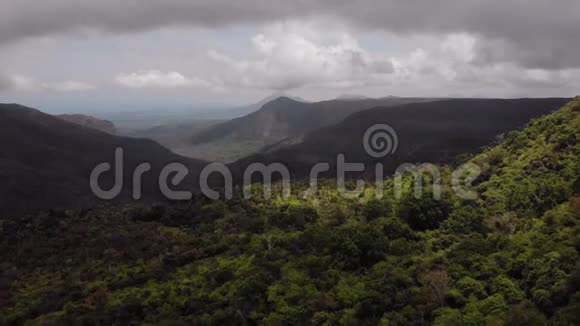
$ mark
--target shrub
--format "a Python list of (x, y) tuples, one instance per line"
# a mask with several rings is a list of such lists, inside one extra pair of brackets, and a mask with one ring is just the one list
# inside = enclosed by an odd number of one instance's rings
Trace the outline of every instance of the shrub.
[(366, 218), (368, 222), (369, 221), (381, 217), (387, 217), (391, 215), (391, 207), (386, 201), (377, 199), (370, 199), (365, 205), (363, 209), (363, 214)]
[(412, 229), (420, 231), (435, 229), (448, 217), (451, 210), (451, 204), (445, 200), (436, 200), (430, 197), (417, 199), (410, 196), (402, 202), (400, 209), (400, 216), (410, 225)]

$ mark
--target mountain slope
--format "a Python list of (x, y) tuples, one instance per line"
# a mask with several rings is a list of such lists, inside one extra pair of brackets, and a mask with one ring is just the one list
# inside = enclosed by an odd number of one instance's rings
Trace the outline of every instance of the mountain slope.
[(479, 204), (495, 214), (500, 215), (507, 211), (515, 212), (522, 216), (527, 214), (539, 216), (562, 203), (575, 193), (580, 195), (580, 97), (577, 97), (562, 108), (552, 113), (531, 121), (522, 129), (509, 132), (502, 143), (475, 156), (471, 161), (482, 169), (482, 173), (477, 180), (477, 190), (481, 195)]
[[(232, 108), (220, 108), (183, 112), (179, 121), (167, 122), (167, 117), (160, 116), (156, 120), (153, 116), (148, 119), (155, 122), (166, 121), (153, 127), (125, 130), (123, 135), (127, 136), (152, 139), (180, 155), (193, 158), (198, 158), (209, 161), (230, 162), (247, 155), (263, 146), (263, 141), (235, 141), (231, 139), (207, 143), (192, 145), (191, 140), (192, 134), (197, 134), (206, 131), (212, 127), (225, 123), (230, 120), (248, 115), (258, 110), (265, 104), (280, 97), (276, 95), (272, 95), (254, 104)], [(140, 113), (135, 117), (141, 117)]]
[(304, 102), (286, 97), (279, 97), (263, 105), (261, 109), (248, 115), (222, 123), (203, 131), (194, 134), (191, 139), (192, 147), (188, 152), (194, 152), (201, 158), (226, 162), (232, 162), (245, 156), (256, 153), (273, 145), (278, 148), (310, 131), (338, 122), (351, 113), (377, 106), (390, 106), (407, 103), (429, 101), (429, 99), (391, 97), (379, 99), (346, 99), (317, 102)]
[(255, 139), (278, 140), (292, 136), (297, 136), (315, 129), (338, 122), (351, 113), (380, 105), (389, 106), (407, 103), (426, 101), (426, 99), (402, 98), (367, 99), (335, 100), (309, 103), (297, 101), (286, 97), (281, 97), (267, 103), (258, 111), (246, 116), (226, 122), (193, 136), (192, 141), (196, 144), (224, 139)]
[[(358, 198), (344, 198), (332, 182), (325, 183), (311, 196), (304, 198), (274, 196), (270, 201), (261, 197), (223, 201), (195, 201), (192, 205), (159, 207), (146, 213), (133, 207), (111, 207), (56, 216), (43, 215), (0, 223), (0, 324), (93, 325), (167, 324), (172, 325), (272, 324), (427, 325), (580, 325), (580, 294), (580, 141), (580, 97), (561, 109), (529, 123), (524, 129), (511, 132), (504, 141), (467, 161), (481, 166), (484, 173), (474, 184), (480, 199), (464, 202), (447, 185), (439, 202), (427, 194), (417, 200), (410, 190), (399, 200), (389, 190), (378, 200), (371, 185)], [(451, 168), (439, 166), (445, 180), (451, 173)], [(384, 180), (385, 191), (394, 185), (392, 178)], [(293, 195), (304, 188), (293, 184)]]
[(78, 114), (62, 114), (57, 116), (58, 118), (86, 127), (94, 129), (105, 132), (111, 134), (117, 134), (117, 130), (115, 126), (111, 121), (98, 119), (94, 117), (86, 115)]
[(215, 125), (223, 122), (225, 120), (194, 120), (180, 123), (166, 124), (150, 128), (137, 130), (125, 133), (125, 136), (140, 138), (145, 138), (154, 140), (175, 153), (188, 157), (204, 157), (204, 152), (197, 146), (191, 146), (190, 140), (192, 132), (205, 130)]
[[(307, 176), (311, 167), (320, 162), (327, 162), (332, 166), (336, 166), (336, 156), (341, 153), (345, 154), (347, 162), (375, 163), (379, 161), (383, 163), (387, 172), (392, 172), (395, 167), (406, 162), (448, 162), (460, 154), (478, 152), (482, 146), (491, 144), (496, 136), (522, 126), (531, 119), (550, 112), (564, 105), (570, 99), (551, 98), (547, 99), (516, 99), (512, 100), (490, 99), (482, 99), (448, 100), (423, 103), (414, 103), (388, 108), (380, 107), (354, 113), (338, 124), (310, 132), (306, 135), (301, 143), (280, 149), (250, 156), (231, 165), (238, 171), (252, 162), (280, 162), (286, 164), (294, 175), (300, 177)], [(399, 144), (396, 152), (381, 159), (375, 159), (366, 153), (363, 144), (363, 137), (366, 130), (376, 124), (387, 124), (396, 130)]]
[[(89, 186), (89, 176), (94, 167), (103, 162), (113, 162), (116, 147), (121, 147), (124, 151), (124, 185), (122, 198), (128, 198), (132, 188), (132, 173), (137, 165), (144, 162), (150, 162), (153, 170), (143, 176), (144, 196), (155, 198), (160, 197), (156, 179), (161, 168), (166, 164), (172, 162), (182, 162), (192, 170), (192, 175), (197, 175), (202, 162), (184, 158), (176, 155), (153, 141), (114, 136), (62, 120), (34, 109), (12, 104), (0, 104), (0, 145), (3, 149), (0, 154), (0, 211), (4, 214), (50, 208), (65, 208), (89, 205), (95, 201)], [(105, 173), (102, 179), (103, 188), (112, 183), (113, 173)]]

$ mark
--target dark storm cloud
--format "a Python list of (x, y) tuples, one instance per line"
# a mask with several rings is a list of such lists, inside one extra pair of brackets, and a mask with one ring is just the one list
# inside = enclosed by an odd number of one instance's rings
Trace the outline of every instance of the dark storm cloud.
[(580, 67), (580, 43), (577, 35), (580, 31), (580, 1), (574, 0), (439, 0), (364, 0), (358, 1), (336, 0), (294, 0), (274, 1), (252, 0), (239, 1), (223, 0), (175, 0), (155, 1), (133, 0), (6, 0), (0, 13), (0, 42), (4, 43), (18, 40), (27, 37), (83, 30), (95, 30), (112, 33), (125, 33), (149, 30), (168, 25), (192, 25), (217, 27), (240, 23), (256, 23), (320, 15), (332, 16), (358, 27), (386, 30), (401, 33), (432, 33), (469, 32), (485, 41), (481, 49), (480, 61), (511, 61), (527, 67), (554, 69), (574, 67)]

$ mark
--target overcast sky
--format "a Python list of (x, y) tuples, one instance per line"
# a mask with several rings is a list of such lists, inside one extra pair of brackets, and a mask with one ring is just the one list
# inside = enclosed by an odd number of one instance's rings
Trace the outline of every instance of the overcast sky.
[(284, 93), (312, 100), (326, 99), (345, 94), (373, 96), (397, 95), (402, 96), (516, 97), (573, 96), (580, 93), (580, 0), (404, 0), (319, 0), (243, 0), (0, 0), (0, 102), (18, 102), (50, 111), (115, 111), (142, 108), (166, 108), (243, 104), (255, 102), (273, 93)]

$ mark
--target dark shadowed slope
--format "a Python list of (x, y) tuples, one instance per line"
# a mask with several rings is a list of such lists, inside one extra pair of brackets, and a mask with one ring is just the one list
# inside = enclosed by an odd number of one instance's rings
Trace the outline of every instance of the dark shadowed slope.
[(301, 139), (304, 134), (310, 131), (339, 122), (351, 113), (378, 106), (388, 106), (416, 102), (429, 101), (429, 99), (388, 97), (380, 99), (341, 99), (309, 103), (286, 97), (280, 97), (263, 105), (261, 109), (248, 115), (222, 123), (203, 131), (194, 134), (191, 141), (192, 145), (188, 153), (197, 153), (195, 157), (226, 162), (232, 162), (251, 154), (260, 152), (266, 149), (284, 147)]
[(408, 98), (398, 98), (394, 97), (380, 99), (334, 100), (310, 103), (302, 102), (286, 97), (281, 97), (265, 104), (260, 110), (249, 115), (226, 122), (194, 135), (192, 139), (194, 144), (209, 142), (224, 139), (234, 139), (238, 140), (249, 139), (263, 139), (268, 141), (275, 142), (287, 137), (297, 136), (321, 127), (339, 122), (351, 113), (377, 106), (389, 106), (415, 102), (426, 101), (426, 99)]
[[(240, 160), (232, 165), (239, 174), (245, 166), (253, 162), (284, 162), (296, 177), (306, 177), (313, 165), (320, 162), (327, 162), (335, 166), (337, 154), (344, 153), (348, 162), (360, 162), (369, 163), (366, 171), (372, 170), (370, 163), (383, 162), (388, 173), (401, 163), (448, 162), (459, 154), (478, 152), (482, 146), (491, 144), (496, 136), (522, 126), (531, 119), (538, 117), (564, 105), (570, 99), (551, 98), (547, 99), (461, 99), (409, 104), (390, 108), (376, 108), (354, 113), (339, 124), (317, 130), (306, 135), (302, 143), (271, 152), (254, 155)], [(363, 136), (366, 130), (376, 124), (387, 124), (394, 128), (397, 133), (399, 145), (395, 154), (382, 159), (374, 159), (366, 154), (363, 145)]]
[[(128, 199), (132, 190), (132, 173), (139, 163), (150, 162), (153, 170), (144, 175), (143, 182), (143, 196), (148, 199), (159, 198), (157, 179), (161, 168), (166, 164), (172, 162), (181, 162), (191, 169), (190, 180), (184, 182), (184, 186), (193, 187), (193, 180), (200, 170), (202, 162), (184, 158), (174, 154), (154, 141), (114, 136), (89, 128), (65, 121), (37, 110), (14, 104), (0, 104), (0, 186), (0, 213), (5, 214), (51, 208), (69, 208), (92, 204), (96, 199), (89, 188), (89, 176), (94, 167), (101, 162), (113, 162), (116, 147), (124, 148), (124, 181), (123, 195), (118, 199)], [(102, 179), (103, 188), (112, 181), (112, 173), (105, 173)]]

